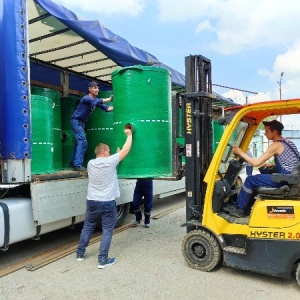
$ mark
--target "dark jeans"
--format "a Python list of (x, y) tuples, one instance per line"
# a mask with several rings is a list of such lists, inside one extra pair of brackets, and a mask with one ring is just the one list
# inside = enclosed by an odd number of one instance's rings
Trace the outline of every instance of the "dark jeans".
[(73, 154), (72, 161), (74, 166), (83, 166), (84, 158), (85, 153), (87, 148), (87, 141), (84, 129), (85, 127), (85, 123), (76, 119), (71, 119), (70, 123), (71, 123), (72, 128), (75, 139), (76, 139), (77, 145), (75, 149)]
[(144, 201), (144, 206), (145, 224), (150, 223), (150, 217), (152, 208), (153, 198), (153, 183), (152, 179), (138, 179), (136, 185), (134, 192), (133, 199), (133, 205), (132, 203), (133, 210), (136, 216), (136, 221), (141, 221), (142, 217), (141, 208), (142, 198)]
[(100, 202), (102, 201), (87, 200), (87, 205), (84, 223), (83, 230), (82, 228), (79, 244), (76, 253), (83, 256), (84, 255), (89, 242), (95, 228), (101, 217), (102, 229), (102, 236), (100, 244), (99, 252), (98, 261), (102, 261), (107, 259), (110, 246), (112, 238), (113, 231), (116, 221), (117, 211), (116, 204), (116, 200)]

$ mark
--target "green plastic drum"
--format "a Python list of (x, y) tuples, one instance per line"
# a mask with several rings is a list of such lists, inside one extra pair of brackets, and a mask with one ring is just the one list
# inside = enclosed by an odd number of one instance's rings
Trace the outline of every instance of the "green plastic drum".
[(72, 115), (76, 109), (79, 103), (80, 99), (80, 97), (75, 96), (71, 96), (69, 97), (62, 97), (61, 100), (61, 119), (62, 129), (71, 129), (70, 121)]
[(54, 166), (54, 170), (60, 170), (62, 167), (62, 141), (61, 136), (62, 132), (61, 127), (61, 96), (60, 92), (48, 88), (44, 88), (38, 87), (33, 86), (32, 88), (31, 86), (31, 94), (34, 95), (39, 95), (47, 97), (52, 99), (53, 101), (53, 140), (54, 146), (53, 144)]
[(219, 124), (217, 120), (212, 120), (213, 136), (213, 153), (215, 153), (215, 152), (223, 134), (224, 130), (224, 126)]
[(134, 134), (132, 147), (130, 153), (120, 164), (118, 168), (118, 176), (121, 178), (139, 178), (172, 177), (172, 128), (171, 105), (171, 76), (168, 70), (160, 68), (144, 66), (134, 66), (115, 70), (112, 74), (112, 78), (114, 98), (114, 131), (116, 143), (116, 147), (122, 147), (126, 139), (124, 132), (124, 126), (129, 122), (133, 127)]
[[(88, 142), (88, 146), (86, 154), (86, 163), (91, 159), (95, 158), (95, 148), (99, 143), (103, 143), (107, 144), (110, 148), (112, 154), (116, 152), (115, 145), (113, 127), (113, 112), (106, 112), (99, 108), (95, 108), (90, 117), (86, 125), (86, 137)], [(97, 98), (107, 98), (111, 96), (112, 91), (100, 91)], [(108, 103), (106, 104), (109, 106), (112, 104)]]
[[(182, 126), (183, 121), (183, 117), (182, 108), (179, 108), (178, 115), (178, 136), (180, 137), (177, 142), (177, 140), (176, 139), (177, 144), (179, 142), (181, 145), (185, 145), (185, 139), (183, 137), (183, 124)], [(185, 165), (186, 163), (186, 157), (182, 155), (181, 160), (182, 165)]]
[(72, 161), (72, 157), (74, 149), (76, 146), (76, 141), (73, 134), (71, 125), (70, 123), (71, 117), (74, 111), (75, 111), (80, 100), (80, 98), (75, 96), (70, 96), (72, 97), (62, 97), (61, 100), (61, 112), (62, 134), (62, 167), (65, 168), (69, 168), (70, 166), (70, 162)]
[(31, 109), (32, 131), (31, 145), (32, 147), (32, 161), (31, 168), (33, 174), (50, 173), (54, 171), (53, 139), (53, 99), (47, 97), (36, 95), (31, 95)]
[(64, 129), (62, 133), (62, 150), (63, 148), (62, 156), (63, 168), (68, 168), (70, 167), (70, 163), (72, 159), (72, 155), (76, 145), (76, 140), (73, 133), (72, 129)]

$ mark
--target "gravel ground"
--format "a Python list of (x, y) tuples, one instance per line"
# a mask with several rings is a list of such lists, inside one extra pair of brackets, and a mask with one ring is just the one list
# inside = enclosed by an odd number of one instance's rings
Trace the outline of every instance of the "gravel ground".
[(84, 261), (77, 262), (74, 254), (68, 256), (33, 272), (23, 269), (8, 275), (0, 279), (0, 290), (1, 300), (36, 299), (113, 299), (186, 299), (233, 299), (237, 296), (239, 300), (268, 299), (283, 299), (296, 300), (300, 299), (300, 289), (293, 280), (285, 280), (223, 267), (211, 272), (205, 273), (192, 269), (187, 266), (181, 253), (181, 242), (186, 230), (180, 226), (185, 220), (185, 207), (156, 220), (152, 220), (151, 228), (147, 229), (142, 226), (124, 231), (114, 236), (109, 256), (117, 258), (117, 263), (113, 266), (100, 270), (97, 267), (98, 244), (89, 246)]

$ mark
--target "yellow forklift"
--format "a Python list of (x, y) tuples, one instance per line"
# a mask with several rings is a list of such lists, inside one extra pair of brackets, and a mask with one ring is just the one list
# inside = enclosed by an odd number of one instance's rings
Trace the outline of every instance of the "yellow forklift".
[(183, 103), (185, 146), (186, 163), (185, 167), (186, 185), (186, 223), (187, 233), (182, 242), (182, 252), (188, 265), (193, 268), (203, 271), (210, 271), (221, 264), (236, 268), (284, 278), (295, 278), (300, 286), (300, 163), (295, 167), (291, 174), (272, 174), (272, 181), (285, 183), (281, 188), (260, 187), (254, 195), (245, 217), (241, 218), (232, 217), (222, 210), (223, 204), (234, 202), (242, 186), (242, 180), (240, 174), (245, 166), (245, 162), (232, 154), (232, 145), (238, 146), (245, 152), (251, 140), (263, 120), (272, 116), (289, 115), (295, 115), (300, 113), (300, 99), (273, 101), (226, 108), (223, 115), (219, 120), (220, 126), (225, 126), (224, 132), (217, 148), (213, 156), (211, 147), (212, 133), (212, 104), (215, 100), (212, 90), (211, 75), (211, 61), (200, 55), (186, 57), (186, 92)]

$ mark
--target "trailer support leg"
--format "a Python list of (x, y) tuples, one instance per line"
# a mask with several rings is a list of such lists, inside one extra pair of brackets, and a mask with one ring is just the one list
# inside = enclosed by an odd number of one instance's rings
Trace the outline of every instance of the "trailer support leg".
[(9, 242), (10, 228), (9, 208), (8, 207), (5, 203), (1, 203), (0, 201), (0, 207), (2, 208), (4, 217), (4, 242), (3, 247), (0, 248), (3, 251), (7, 251), (8, 249)]

